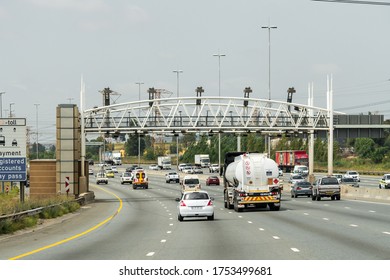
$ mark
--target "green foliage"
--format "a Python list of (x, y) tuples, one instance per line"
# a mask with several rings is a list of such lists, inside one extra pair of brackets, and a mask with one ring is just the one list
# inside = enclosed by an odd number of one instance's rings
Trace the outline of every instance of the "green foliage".
[(369, 158), (374, 151), (375, 147), (375, 142), (370, 138), (358, 138), (356, 139), (355, 140), (355, 150), (358, 156), (362, 157), (363, 158)]
[[(138, 135), (132, 134), (131, 134), (126, 142), (124, 146), (126, 154), (129, 156), (133, 156), (138, 155)], [(140, 142), (140, 149), (141, 155), (144, 153), (146, 144), (145, 143), (145, 137), (141, 137), (139, 138)]]
[(371, 160), (375, 163), (381, 163), (384, 159), (389, 150), (389, 148), (387, 147), (377, 147), (371, 154)]
[(79, 204), (71, 198), (65, 196), (61, 196), (53, 198), (40, 200), (29, 200), (24, 203), (20, 203), (16, 198), (17, 196), (11, 192), (8, 196), (3, 194), (0, 197), (0, 213), (7, 214), (17, 213), (41, 207), (48, 207), (38, 215), (32, 216), (26, 216), (20, 219), (13, 220), (9, 219), (3, 220), (0, 221), (0, 234), (10, 233), (18, 230), (36, 225), (39, 218), (44, 219), (49, 219), (58, 217), (76, 211), (80, 208)]

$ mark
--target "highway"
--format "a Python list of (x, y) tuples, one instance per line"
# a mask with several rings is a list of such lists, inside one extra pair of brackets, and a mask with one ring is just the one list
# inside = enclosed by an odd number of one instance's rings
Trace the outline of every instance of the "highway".
[[(149, 171), (149, 189), (132, 189), (131, 185), (120, 185), (119, 174), (106, 185), (96, 186), (92, 175), (90, 189), (95, 192), (96, 201), (81, 208), (79, 212), (49, 222), (42, 226), (9, 236), (0, 236), (0, 259), (45, 260), (236, 260), (390, 260), (390, 204), (346, 200), (334, 201), (329, 200), (313, 201), (308, 197), (291, 198), (288, 189), (284, 191), (281, 210), (274, 212), (266, 210), (249, 210), (239, 213), (223, 208), (223, 186), (206, 186), (204, 181), (208, 174), (200, 175), (202, 186), (214, 198), (215, 212), (215, 220), (199, 219), (190, 219), (178, 222), (175, 198), (180, 196), (179, 183), (165, 183), (164, 177), (165, 171)], [(361, 186), (371, 181), (363, 176)], [(375, 187), (377, 177), (373, 178), (370, 186)], [(120, 172), (124, 170), (125, 166), (118, 168)]]

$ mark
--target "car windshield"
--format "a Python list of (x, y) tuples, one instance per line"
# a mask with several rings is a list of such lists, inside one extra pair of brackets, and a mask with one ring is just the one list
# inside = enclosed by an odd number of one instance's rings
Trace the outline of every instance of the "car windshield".
[(186, 200), (200, 200), (200, 199), (204, 200), (209, 198), (208, 194), (206, 193), (190, 192), (192, 193), (189, 193), (185, 194), (183, 199)]
[(209, 179), (219, 179), (215, 176), (210, 176)]
[(390, 175), (386, 175), (384, 179), (386, 180), (390, 180)]
[(303, 177), (299, 175), (295, 175), (291, 178), (294, 179), (303, 179)]
[(192, 179), (187, 179), (185, 180), (185, 184), (199, 184), (199, 179), (195, 178), (190, 178)]
[(171, 173), (168, 174), (170, 175), (177, 175), (177, 173), (173, 172)]
[(124, 175), (122, 176), (126, 177), (130, 177), (132, 175), (129, 173), (124, 173)]
[(350, 171), (349, 174), (352, 175), (357, 175), (357, 172), (355, 171)]
[(321, 181), (321, 185), (329, 185), (338, 184), (338, 182), (337, 178), (333, 177), (326, 177), (328, 178), (323, 178)]

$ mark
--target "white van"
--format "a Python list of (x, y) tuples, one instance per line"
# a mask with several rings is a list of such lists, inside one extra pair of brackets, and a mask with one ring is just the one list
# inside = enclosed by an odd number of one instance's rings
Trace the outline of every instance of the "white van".
[(199, 177), (196, 175), (185, 175), (181, 183), (182, 191), (182, 193), (186, 191), (199, 191), (201, 188)]
[(304, 177), (308, 176), (309, 171), (307, 166), (303, 165), (298, 165), (294, 166), (293, 174), (294, 173), (296, 173), (302, 175)]

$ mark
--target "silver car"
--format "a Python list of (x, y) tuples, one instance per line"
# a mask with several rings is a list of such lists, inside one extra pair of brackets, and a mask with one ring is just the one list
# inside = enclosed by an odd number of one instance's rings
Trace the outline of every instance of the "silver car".
[(178, 211), (178, 220), (181, 221), (188, 217), (207, 217), (208, 220), (214, 220), (214, 209), (213, 200), (206, 191), (187, 191), (183, 193), (181, 198), (175, 199), (179, 202), (177, 207)]
[(358, 181), (352, 178), (350, 178), (344, 177), (343, 179), (342, 177), (340, 184), (345, 185), (347, 185), (353, 187), (359, 187), (359, 185)]
[(291, 174), (288, 182), (292, 184), (295, 184), (297, 182), (303, 182), (307, 180), (301, 175), (299, 175), (294, 173), (292, 174)]
[(292, 186), (291, 187), (291, 197), (297, 198), (299, 196), (305, 196), (310, 197), (312, 193), (312, 185), (310, 182), (304, 181), (300, 181), (302, 182), (297, 182)]

